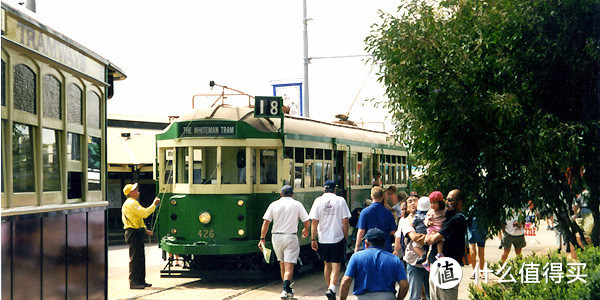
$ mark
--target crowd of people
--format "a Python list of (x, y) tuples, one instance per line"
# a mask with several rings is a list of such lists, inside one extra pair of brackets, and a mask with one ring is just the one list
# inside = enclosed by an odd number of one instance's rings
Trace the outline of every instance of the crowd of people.
[[(429, 278), (430, 266), (437, 260), (444, 257), (452, 258), (462, 265), (466, 262), (465, 238), (468, 223), (463, 211), (464, 193), (459, 190), (452, 190), (445, 198), (439, 190), (423, 197), (414, 194), (409, 196), (403, 192), (399, 193), (392, 187), (385, 190), (376, 184), (371, 189), (369, 205), (359, 210), (357, 220), (351, 221), (353, 217), (344, 198), (335, 194), (336, 183), (330, 180), (324, 183), (324, 194), (316, 199), (308, 214), (299, 201), (293, 199), (293, 187), (286, 185), (281, 190), (281, 199), (271, 203), (264, 215), (258, 247), (263, 251), (269, 226), (273, 222), (271, 233), (273, 248), (280, 265), (282, 284), (281, 299), (290, 299), (294, 294), (291, 284), (293, 270), (300, 248), (297, 234), (298, 220), (304, 225), (301, 237), (311, 236), (311, 246), (324, 261), (324, 277), (327, 287), (325, 295), (329, 299), (336, 299), (337, 292), (342, 300), (348, 297), (350, 285), (354, 281), (353, 294), (359, 299), (403, 299), (407, 293), (410, 299), (456, 299), (458, 295), (458, 286), (451, 289), (439, 289)], [(350, 225), (356, 228), (356, 238), (353, 254), (342, 277), (340, 273), (346, 258), (346, 247)], [(486, 236), (473, 228), (471, 232), (473, 244), (483, 248)], [(479, 259), (484, 260), (481, 249)]]
[[(463, 215), (465, 196), (463, 192), (457, 189), (450, 191), (445, 198), (441, 192), (435, 191), (426, 196), (410, 195), (391, 186), (385, 190), (374, 181), (366, 206), (357, 208), (351, 213), (345, 199), (336, 194), (336, 181), (329, 180), (324, 183), (323, 194), (315, 199), (308, 214), (301, 202), (294, 199), (293, 187), (286, 185), (281, 189), (280, 199), (270, 204), (264, 215), (258, 247), (264, 251), (266, 236), (271, 224), (271, 242), (280, 267), (280, 273), (283, 284), (281, 299), (291, 299), (294, 295), (292, 284), (294, 269), (300, 253), (300, 245), (297, 233), (299, 220), (303, 226), (302, 238), (311, 237), (311, 247), (324, 260), (324, 277), (327, 287), (324, 295), (329, 299), (334, 300), (338, 291), (342, 300), (347, 298), (351, 284), (355, 281), (353, 292), (358, 299), (403, 299), (408, 294), (410, 300), (425, 299), (458, 299), (458, 284), (451, 288), (441, 288), (433, 282), (430, 272), (434, 262), (443, 258), (451, 258), (461, 266), (470, 263), (474, 271), (471, 280), (485, 267), (485, 247), (487, 231), (477, 218), (479, 214), (474, 206)], [(127, 198), (122, 208), (125, 237), (130, 249), (130, 289), (141, 289), (151, 286), (145, 279), (143, 247), (144, 234), (153, 234), (146, 228), (143, 220), (154, 211), (160, 200), (156, 198), (149, 208), (142, 207), (138, 202), (139, 192), (137, 184), (129, 184), (122, 190)], [(503, 251), (501, 258), (502, 264), (506, 261), (512, 247), (518, 256), (526, 245), (525, 235), (527, 231), (537, 228), (541, 216), (531, 200), (525, 209), (507, 209), (505, 222), (499, 234)], [(590, 231), (590, 210), (587, 205), (588, 191), (583, 191), (575, 200), (569, 217), (586, 231)], [(347, 246), (351, 226), (356, 229), (354, 251), (343, 274), (341, 270), (346, 261)], [(565, 231), (558, 218), (547, 218), (548, 230), (555, 230), (559, 237)], [(559, 238), (559, 246), (565, 243)]]

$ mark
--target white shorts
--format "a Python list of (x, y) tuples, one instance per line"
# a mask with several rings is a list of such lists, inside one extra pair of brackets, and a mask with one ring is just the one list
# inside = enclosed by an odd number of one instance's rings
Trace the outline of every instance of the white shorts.
[(278, 261), (283, 262), (292, 263), (296, 264), (299, 254), (299, 243), (298, 238), (296, 234), (272, 234), (272, 238), (271, 238), (274, 250)]

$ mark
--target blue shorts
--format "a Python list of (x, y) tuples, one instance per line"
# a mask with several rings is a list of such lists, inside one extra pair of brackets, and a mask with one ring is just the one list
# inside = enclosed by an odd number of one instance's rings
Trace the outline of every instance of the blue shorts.
[(469, 244), (477, 244), (478, 247), (485, 247), (486, 237), (484, 233), (480, 230), (476, 224), (467, 227), (467, 235)]

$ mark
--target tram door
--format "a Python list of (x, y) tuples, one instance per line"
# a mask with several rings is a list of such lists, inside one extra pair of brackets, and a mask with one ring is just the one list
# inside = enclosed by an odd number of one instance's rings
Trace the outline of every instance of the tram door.
[(335, 157), (335, 161), (334, 176), (335, 180), (338, 185), (338, 189), (337, 194), (345, 199), (347, 203), (350, 203), (349, 194), (348, 184), (348, 180), (346, 172), (346, 164), (348, 152), (346, 151), (336, 151)]

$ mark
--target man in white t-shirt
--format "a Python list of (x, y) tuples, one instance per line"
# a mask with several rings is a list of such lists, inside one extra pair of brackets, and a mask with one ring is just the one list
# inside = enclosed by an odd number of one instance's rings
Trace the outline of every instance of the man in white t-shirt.
[(509, 215), (507, 218), (504, 228), (501, 243), (502, 248), (503, 246), (503, 253), (501, 257), (502, 264), (504, 263), (508, 257), (511, 248), (514, 244), (515, 254), (517, 255), (521, 254), (522, 248), (526, 246), (526, 241), (524, 235), (525, 234), (524, 225), (522, 222), (519, 222), (519, 213), (523, 212), (512, 212), (508, 211)]
[(263, 217), (264, 220), (261, 229), (261, 236), (258, 245), (259, 249), (263, 250), (265, 239), (270, 223), (273, 222), (272, 235), (271, 239), (276, 256), (280, 264), (281, 277), (283, 281), (283, 290), (281, 294), (281, 299), (289, 299), (293, 297), (293, 291), (291, 287), (291, 281), (293, 277), (294, 267), (299, 255), (300, 249), (297, 233), (298, 229), (298, 220), (302, 221), (304, 226), (301, 237), (306, 238), (309, 232), (310, 222), (308, 215), (302, 204), (298, 201), (293, 199), (293, 188), (287, 184), (281, 188), (281, 198), (269, 205)]
[[(315, 200), (309, 214), (309, 218), (312, 219), (311, 232), (311, 243), (312, 249), (318, 252), (324, 261), (324, 273), (325, 279), (328, 285), (328, 289), (325, 295), (330, 299), (335, 299), (336, 283), (339, 281), (341, 264), (345, 262), (346, 239), (349, 227), (349, 219), (351, 215), (347, 204), (344, 198), (340, 197), (335, 194), (336, 184), (334, 180), (327, 180), (324, 185), (324, 194)], [(316, 237), (318, 232), (318, 243)]]

